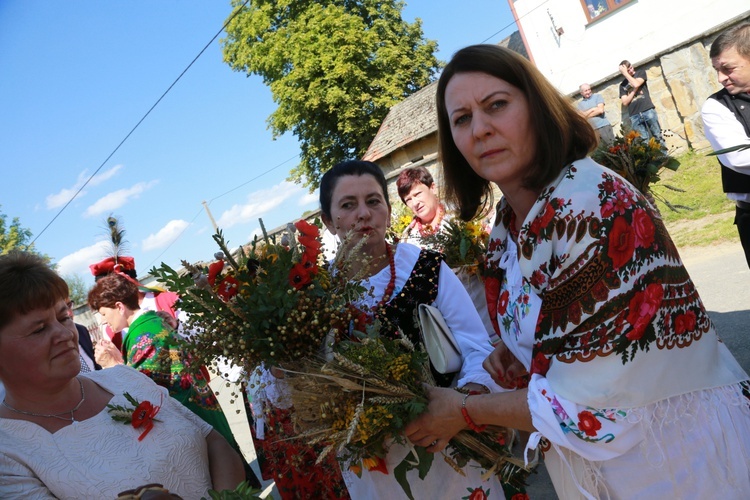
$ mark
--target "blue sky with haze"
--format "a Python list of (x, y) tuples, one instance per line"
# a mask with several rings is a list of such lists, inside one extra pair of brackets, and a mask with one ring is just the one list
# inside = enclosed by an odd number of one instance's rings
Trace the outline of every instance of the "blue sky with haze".
[[(93, 283), (87, 266), (107, 256), (105, 219), (111, 212), (123, 222), (130, 250), (140, 274), (163, 261), (176, 268), (182, 260), (209, 260), (217, 248), (211, 237), (214, 229), (201, 204), (204, 200), (232, 246), (249, 241), (259, 230), (259, 216), (269, 229), (298, 218), (303, 212), (317, 207), (317, 194), (285, 181), (299, 154), (298, 142), (290, 133), (273, 141), (265, 120), (276, 107), (260, 78), (234, 72), (223, 62), (218, 37), (111, 158), (105, 160), (142, 117), (219, 30), (232, 10), (229, 1), (212, 0), (70, 0), (1, 0), (0, 5), (0, 165), (0, 210), (33, 232), (38, 250), (51, 256), (63, 275), (77, 274)], [(421, 17), (425, 36), (439, 42), (438, 58), (446, 61), (455, 50), (474, 43), (500, 41), (516, 30), (507, 0), (407, 0), (403, 16), (409, 21)], [(59, 211), (102, 163), (102, 169), (64, 211)]]

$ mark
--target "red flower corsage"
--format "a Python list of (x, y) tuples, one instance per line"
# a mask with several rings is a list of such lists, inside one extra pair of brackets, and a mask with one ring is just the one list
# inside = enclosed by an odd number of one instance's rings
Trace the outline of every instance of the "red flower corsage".
[(160, 412), (161, 405), (154, 405), (148, 401), (140, 402), (126, 392), (122, 395), (135, 407), (131, 408), (112, 404), (107, 405), (108, 410), (113, 420), (126, 424), (130, 424), (136, 429), (145, 428), (138, 438), (138, 441), (142, 441), (154, 427), (154, 422), (159, 421), (154, 417)]

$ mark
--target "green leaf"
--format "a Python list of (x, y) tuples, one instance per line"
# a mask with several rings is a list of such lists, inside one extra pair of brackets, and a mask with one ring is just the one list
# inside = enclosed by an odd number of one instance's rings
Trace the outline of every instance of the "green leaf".
[(412, 455), (408, 454), (400, 464), (395, 467), (393, 473), (396, 480), (402, 488), (404, 492), (410, 500), (414, 500), (409, 483), (406, 476), (407, 472), (415, 468)]
[(718, 150), (707, 154), (707, 156), (715, 156), (729, 153), (733, 152), (742, 151), (750, 148), (750, 144), (744, 144), (731, 147)]
[(434, 454), (427, 451), (426, 448), (419, 446), (416, 447), (417, 454), (419, 458), (419, 467), (418, 465), (420, 479), (424, 480), (430, 469), (432, 465), (434, 458)]

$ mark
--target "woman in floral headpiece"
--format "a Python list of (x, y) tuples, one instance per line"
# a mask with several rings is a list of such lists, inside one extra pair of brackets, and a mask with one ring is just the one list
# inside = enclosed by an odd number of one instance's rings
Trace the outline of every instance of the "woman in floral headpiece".
[(484, 365), (499, 384), (517, 391), (472, 397), (463, 401), (451, 391), (431, 389), (429, 411), (406, 428), (410, 439), (417, 445), (448, 438), (468, 425), (463, 417), (468, 413), (475, 425), (497, 424), (532, 432), (527, 449), (546, 448), (545, 462), (559, 498), (744, 498), (750, 490), (750, 408), (748, 404), (748, 377), (719, 338), (671, 239), (650, 202), (622, 177), (585, 157), (597, 144), (593, 129), (526, 58), (500, 46), (478, 45), (459, 50), (442, 72), (436, 93), (441, 158), (449, 199), (455, 201), (462, 218), (468, 221), (487, 198), (492, 182), (503, 192), (488, 250), (489, 277), (486, 284), (489, 311), (502, 341)]

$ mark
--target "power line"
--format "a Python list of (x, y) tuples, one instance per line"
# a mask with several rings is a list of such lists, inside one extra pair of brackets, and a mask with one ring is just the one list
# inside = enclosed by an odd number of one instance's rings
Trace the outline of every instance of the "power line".
[(242, 187), (279, 168), (285, 164), (301, 156), (298, 154), (293, 156), (273, 167), (265, 171), (243, 183), (238, 185), (226, 192), (214, 197), (208, 201), (209, 204), (215, 200), (233, 192)]
[[(488, 41), (497, 35), (515, 24), (517, 25), (517, 22), (514, 18), (514, 21), (510, 23), (485, 39), (479, 43), (484, 43)], [(518, 18), (519, 21), (541, 7), (548, 3), (548, 1), (545, 1), (522, 16)]]
[(236, 9), (219, 30), (172, 83), (121, 141), (100, 165), (83, 184), (70, 199), (58, 212), (52, 219), (26, 247), (27, 251), (37, 240), (55, 221), (78, 196), (94, 177), (107, 163), (163, 99), (199, 58), (203, 54), (225, 29), (228, 25), (251, 0), (245, 0), (245, 2)]

